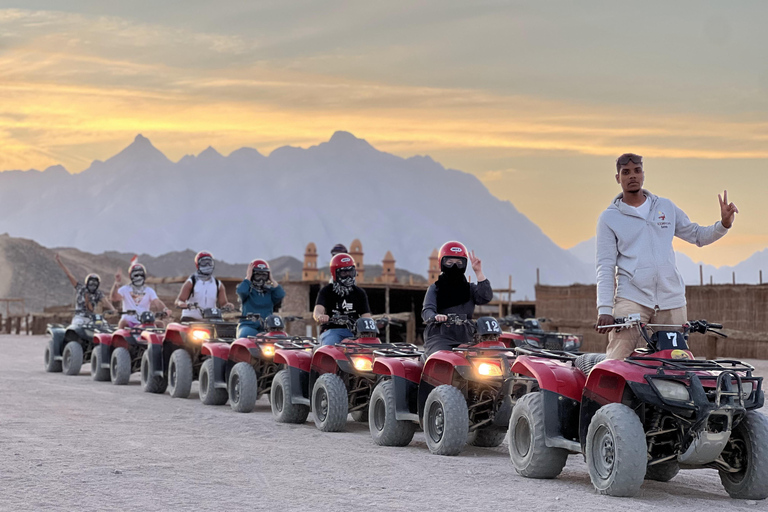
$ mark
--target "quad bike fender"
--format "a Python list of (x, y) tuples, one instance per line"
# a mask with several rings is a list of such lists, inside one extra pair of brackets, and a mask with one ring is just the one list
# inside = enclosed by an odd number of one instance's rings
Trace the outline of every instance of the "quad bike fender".
[(216, 359), (220, 359), (225, 361), (229, 358), (230, 345), (226, 343), (212, 342), (207, 342), (202, 345), (200, 353), (203, 356), (210, 356)]
[(424, 366), (420, 359), (412, 358), (377, 358), (374, 362), (372, 370), (375, 374), (379, 375), (396, 377), (410, 381), (418, 385), (421, 378), (422, 371)]
[(145, 341), (149, 345), (157, 345), (162, 346), (164, 339), (164, 333), (161, 333), (149, 331), (143, 331), (141, 334), (141, 339)]
[(327, 345), (317, 349), (312, 356), (311, 365), (312, 372), (318, 374), (318, 376), (327, 373), (336, 373), (339, 367), (340, 361), (348, 362), (347, 355), (334, 345)]
[(125, 329), (121, 329), (114, 332), (111, 338), (110, 343), (113, 349), (120, 347), (130, 350), (130, 347), (136, 345), (136, 341), (134, 337), (130, 331)]
[(245, 362), (250, 364), (252, 354), (250, 349), (258, 350), (255, 343), (253, 341), (246, 338), (241, 338), (232, 343), (229, 350), (229, 360), (233, 365), (239, 362)]
[(163, 377), (167, 361), (170, 357), (170, 351), (167, 360), (164, 356), (164, 346), (161, 344), (149, 344), (146, 350), (149, 359), (152, 376), (156, 376)]
[(471, 364), (462, 354), (450, 351), (444, 350), (435, 353), (429, 357), (424, 365), (423, 371), (421, 377), (421, 382), (426, 382), (433, 387), (445, 384), (454, 385), (454, 376), (456, 372), (462, 372), (471, 371)]
[(62, 326), (49, 324), (47, 328), (46, 333), (50, 336), (53, 341), (53, 355), (57, 360), (61, 360), (62, 353), (63, 351), (66, 328)]
[(629, 390), (625, 375), (616, 372), (624, 370), (628, 364), (618, 360), (606, 360), (597, 364), (591, 371), (584, 388), (580, 409), (579, 432), (582, 447), (586, 447), (586, 439), (589, 425), (594, 415), (600, 407), (612, 403), (624, 403), (625, 390)]
[(296, 368), (296, 369), (309, 374), (311, 366), (312, 356), (310, 352), (303, 350), (295, 350), (279, 349), (275, 351), (274, 361), (275, 363), (285, 365), (286, 368)]
[(522, 355), (516, 358), (511, 370), (515, 374), (527, 376), (536, 379), (540, 389), (549, 391), (580, 402), (586, 379), (585, 375), (577, 368), (573, 366), (568, 362), (532, 356)]
[(113, 340), (113, 335), (108, 333), (95, 333), (93, 343), (94, 343), (93, 352), (99, 351), (101, 359), (101, 368), (109, 368), (112, 351), (114, 347)]
[(186, 337), (189, 330), (189, 326), (177, 323), (170, 323), (167, 327), (165, 332), (164, 341), (180, 347), (184, 345), (184, 341)]
[(286, 371), (288, 372), (291, 384), (291, 403), (295, 405), (305, 405), (310, 406), (310, 372), (293, 366), (286, 366)]
[(400, 421), (410, 421), (419, 422), (418, 400), (419, 388), (419, 384), (408, 379), (393, 374), (391, 377), (394, 387), (395, 401), (395, 418)]
[[(213, 363), (212, 375), (215, 388), (227, 389), (227, 381), (229, 361), (226, 357), (222, 358), (217, 356), (211, 356)], [(202, 349), (205, 350), (205, 344)]]

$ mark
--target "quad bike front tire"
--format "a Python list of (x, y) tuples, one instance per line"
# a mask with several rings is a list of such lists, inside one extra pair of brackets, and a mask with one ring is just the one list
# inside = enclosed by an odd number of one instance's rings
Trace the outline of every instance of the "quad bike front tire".
[(546, 431), (543, 398), (540, 392), (533, 392), (525, 395), (518, 399), (513, 409), (508, 430), (509, 434), (509, 451), (511, 460), (517, 472), (524, 477), (539, 479), (552, 479), (557, 477), (562, 471), (566, 463), (568, 451), (561, 448), (547, 447), (546, 442)]
[(647, 467), (645, 477), (646, 480), (652, 480), (662, 482), (667, 482), (673, 479), (678, 473), (680, 469), (677, 461), (673, 460), (662, 463), (653, 465)]
[(111, 380), (114, 385), (127, 385), (129, 381), (131, 373), (131, 357), (129, 351), (123, 347), (118, 347), (113, 351), (110, 362), (110, 367), (109, 371)]
[(645, 432), (639, 418), (631, 408), (619, 403), (611, 403), (599, 408), (590, 422), (587, 434), (585, 455), (591, 481), (600, 494), (622, 497), (633, 497), (639, 490), (645, 477), (647, 464), (647, 449)]
[(202, 403), (206, 405), (224, 405), (229, 397), (226, 389), (215, 387), (215, 381), (213, 369), (214, 365), (213, 357), (203, 361), (199, 374), (199, 397)]
[(141, 384), (144, 392), (159, 394), (164, 393), (167, 387), (167, 378), (164, 376), (158, 376), (153, 374), (148, 352), (145, 351), (142, 357), (140, 371)]
[(740, 467), (740, 471), (736, 473), (730, 473), (723, 471), (719, 471), (721, 481), (726, 491), (732, 499), (760, 500), (768, 498), (768, 418), (756, 410), (747, 411), (745, 415), (732, 431), (731, 436), (722, 454), (724, 460), (734, 467)]
[(368, 411), (368, 421), (371, 434), (374, 443), (380, 446), (406, 446), (411, 442), (417, 426), (413, 421), (397, 420), (395, 415), (396, 407), (394, 384), (391, 378), (380, 382), (373, 390)]
[(170, 358), (168, 370), (168, 387), (170, 396), (176, 398), (188, 398), (190, 393), (193, 377), (193, 367), (190, 355), (183, 349), (176, 349), (172, 354)]
[(276, 422), (283, 423), (302, 424), (306, 422), (308, 416), (310, 411), (310, 407), (302, 404), (293, 404), (291, 401), (292, 392), (290, 375), (288, 370), (283, 369), (276, 374), (273, 380), (270, 395), (270, 404), (273, 416)]
[(94, 381), (108, 381), (110, 378), (110, 370), (101, 367), (102, 363), (102, 348), (100, 344), (93, 347), (90, 364), (90, 372), (91, 376)]
[(323, 432), (338, 432), (343, 430), (346, 425), (348, 413), (348, 391), (341, 378), (333, 373), (325, 373), (318, 378), (312, 390), (312, 410), (316, 427)]
[(55, 373), (62, 372), (62, 362), (55, 360), (54, 349), (54, 340), (50, 339), (45, 350), (44, 357), (45, 371)]
[(231, 407), (234, 411), (244, 413), (252, 412), (258, 397), (258, 381), (256, 373), (253, 367), (249, 364), (245, 362), (240, 362), (235, 364), (230, 373), (228, 385), (229, 399)]
[(83, 349), (79, 342), (75, 341), (71, 341), (66, 344), (62, 354), (62, 368), (64, 373), (68, 375), (75, 375), (79, 374), (83, 363)]
[(466, 401), (460, 390), (451, 385), (440, 385), (430, 392), (425, 403), (423, 416), (424, 431), (428, 447), (432, 454), (451, 456), (459, 454), (466, 444), (468, 439), (469, 420)]

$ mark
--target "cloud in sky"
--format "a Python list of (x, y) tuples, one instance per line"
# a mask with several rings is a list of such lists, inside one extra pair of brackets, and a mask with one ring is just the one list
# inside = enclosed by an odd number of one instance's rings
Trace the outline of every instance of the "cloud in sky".
[[(649, 188), (674, 198), (696, 221), (713, 222), (718, 209), (708, 200), (727, 185), (745, 214), (738, 222), (746, 238), (732, 237), (691, 257), (729, 264), (734, 253), (767, 245), (768, 229), (752, 219), (766, 216), (762, 198), (748, 182), (762, 178), (768, 168), (768, 66), (761, 55), (768, 42), (762, 23), (768, 13), (766, 3), (647, 2), (642, 10), (609, 2), (475, 2), (397, 2), (387, 3), (234, 1), (215, 6), (202, 1), (67, 2), (67, 13), (54, 1), (28, 0), (0, 13), (0, 169), (43, 167), (60, 162), (77, 172), (94, 160), (110, 157), (137, 133), (145, 133), (173, 160), (211, 145), (225, 153), (248, 144), (266, 152), (283, 144), (310, 145), (326, 139), (337, 128), (351, 131), (381, 149), (407, 156), (426, 152), (447, 165), (474, 173), (498, 196), (510, 200), (564, 247), (592, 236), (594, 220), (616, 191), (610, 172), (614, 156), (630, 148), (648, 157)], [(693, 187), (708, 201), (690, 198)], [(547, 195), (545, 202), (531, 190)]]

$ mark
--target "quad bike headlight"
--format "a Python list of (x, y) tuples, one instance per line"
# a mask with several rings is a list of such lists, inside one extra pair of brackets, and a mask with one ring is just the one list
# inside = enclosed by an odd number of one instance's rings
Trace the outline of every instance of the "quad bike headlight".
[(191, 331), (191, 336), (193, 340), (201, 342), (205, 340), (210, 339), (211, 336), (209, 331), (201, 329), (195, 329)]
[(351, 359), (356, 370), (361, 371), (372, 371), (372, 360), (366, 357), (359, 357), (361, 356), (354, 357), (354, 355)]
[(261, 346), (261, 350), (262, 354), (266, 357), (270, 357), (274, 356), (275, 352), (275, 348), (274, 345), (270, 344), (265, 344)]
[(670, 400), (681, 401), (690, 401), (690, 396), (688, 388), (684, 384), (675, 381), (656, 379), (654, 382), (656, 388), (663, 398)]
[(483, 361), (476, 364), (477, 373), (481, 376), (502, 376), (503, 372), (501, 367), (499, 363), (494, 361)]

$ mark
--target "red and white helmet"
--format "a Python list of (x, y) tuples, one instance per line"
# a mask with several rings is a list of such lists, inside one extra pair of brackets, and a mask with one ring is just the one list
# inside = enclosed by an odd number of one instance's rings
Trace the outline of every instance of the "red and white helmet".
[(463, 268), (466, 268), (469, 257), (468, 251), (464, 245), (457, 241), (449, 241), (442, 245), (439, 251), (438, 258), (441, 266), (441, 270), (446, 270), (443, 263), (445, 258), (462, 258), (464, 261)]
[(356, 266), (354, 258), (350, 255), (345, 253), (336, 254), (331, 260), (330, 265), (330, 272), (334, 281), (339, 282), (339, 277), (338, 272), (342, 270), (348, 271), (351, 270), (351, 277), (356, 276)]
[[(213, 255), (209, 252), (205, 251), (201, 251), (196, 254), (195, 259), (195, 264), (198, 271), (202, 274), (212, 274), (214, 266), (214, 260)], [(203, 270), (201, 270), (201, 259), (203, 263)], [(210, 260), (210, 265), (205, 264)]]
[(251, 262), (253, 272), (267, 272), (271, 275), (270, 267), (267, 261), (262, 259), (256, 259)]

